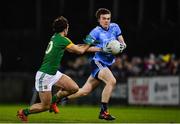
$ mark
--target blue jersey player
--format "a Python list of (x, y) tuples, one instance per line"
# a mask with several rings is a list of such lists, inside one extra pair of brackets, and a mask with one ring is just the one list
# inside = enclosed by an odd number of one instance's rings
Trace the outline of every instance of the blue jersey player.
[(101, 109), (99, 115), (99, 119), (112, 120), (116, 119), (115, 118), (115, 117), (109, 114), (107, 109), (107, 105), (110, 99), (111, 95), (112, 92), (116, 84), (116, 80), (109, 68), (114, 62), (115, 60), (115, 56), (110, 53), (111, 50), (106, 48), (107, 43), (111, 41), (116, 39), (117, 40), (123, 44), (124, 48), (126, 48), (126, 45), (122, 36), (120, 27), (115, 23), (111, 23), (111, 13), (108, 9), (102, 8), (101, 8), (97, 10), (96, 15), (97, 18), (99, 23), (99, 26), (95, 27), (89, 34), (84, 41), (89, 40), (95, 40), (99, 42), (95, 45), (96, 48), (100, 48), (104, 50), (97, 52), (96, 52), (91, 62), (92, 69), (92, 73), (91, 74), (82, 88), (80, 88), (78, 92), (67, 97), (66, 100), (68, 99), (72, 99), (88, 95), (91, 91), (98, 86), (101, 81), (105, 83), (105, 86), (102, 92), (101, 101)]

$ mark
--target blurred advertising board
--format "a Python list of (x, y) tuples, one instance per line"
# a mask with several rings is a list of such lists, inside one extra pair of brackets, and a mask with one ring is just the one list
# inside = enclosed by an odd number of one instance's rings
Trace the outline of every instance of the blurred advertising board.
[(180, 84), (179, 86), (180, 81), (178, 76), (169, 76), (165, 77), (141, 77), (129, 78), (128, 81), (128, 103), (131, 104), (136, 104), (153, 105), (179, 105), (180, 103)]

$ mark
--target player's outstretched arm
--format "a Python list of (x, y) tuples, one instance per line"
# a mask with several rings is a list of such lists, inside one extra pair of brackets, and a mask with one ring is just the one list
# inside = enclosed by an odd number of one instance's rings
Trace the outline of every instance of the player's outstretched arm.
[(87, 51), (90, 46), (91, 45), (86, 44), (80, 45), (76, 45), (75, 44), (71, 45), (71, 46), (66, 48), (67, 51), (72, 53), (81, 54), (82, 54)]
[(102, 49), (98, 48), (92, 46), (92, 47), (89, 46), (95, 43), (97, 41), (95, 40), (89, 35), (88, 34), (84, 40), (83, 40), (85, 44), (78, 44), (76, 45), (74, 44), (69, 47), (66, 48), (67, 51), (79, 54), (82, 54), (87, 51), (90, 52), (95, 52), (102, 51), (100, 50)]
[(88, 52), (97, 52), (102, 51), (102, 49), (94, 46), (92, 46), (88, 48), (87, 51)]

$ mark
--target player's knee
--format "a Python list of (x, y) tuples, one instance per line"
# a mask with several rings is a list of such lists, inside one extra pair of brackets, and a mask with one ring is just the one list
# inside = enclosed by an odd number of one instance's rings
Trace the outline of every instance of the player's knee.
[(84, 92), (83, 91), (82, 96), (86, 96), (90, 93), (87, 92)]
[(72, 94), (78, 92), (79, 88), (78, 84), (77, 86), (76, 84), (71, 91)]
[(114, 77), (113, 84), (116, 85), (116, 81), (117, 82), (115, 78)]
[(110, 84), (113, 86), (117, 85), (116, 84), (116, 80), (117, 79), (113, 78), (110, 80)]

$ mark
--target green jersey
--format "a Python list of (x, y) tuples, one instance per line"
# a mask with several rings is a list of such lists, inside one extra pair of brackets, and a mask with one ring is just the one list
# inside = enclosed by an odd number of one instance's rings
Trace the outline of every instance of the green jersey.
[(51, 38), (50, 42), (49, 43), (45, 52), (45, 56), (44, 57), (43, 62), (39, 70), (40, 71), (41, 71), (48, 74), (52, 75), (56, 74), (57, 71), (60, 65), (62, 58), (64, 54), (65, 48), (69, 47), (74, 44), (72, 42), (72, 41), (66, 37), (64, 37), (59, 34), (55, 33)]

